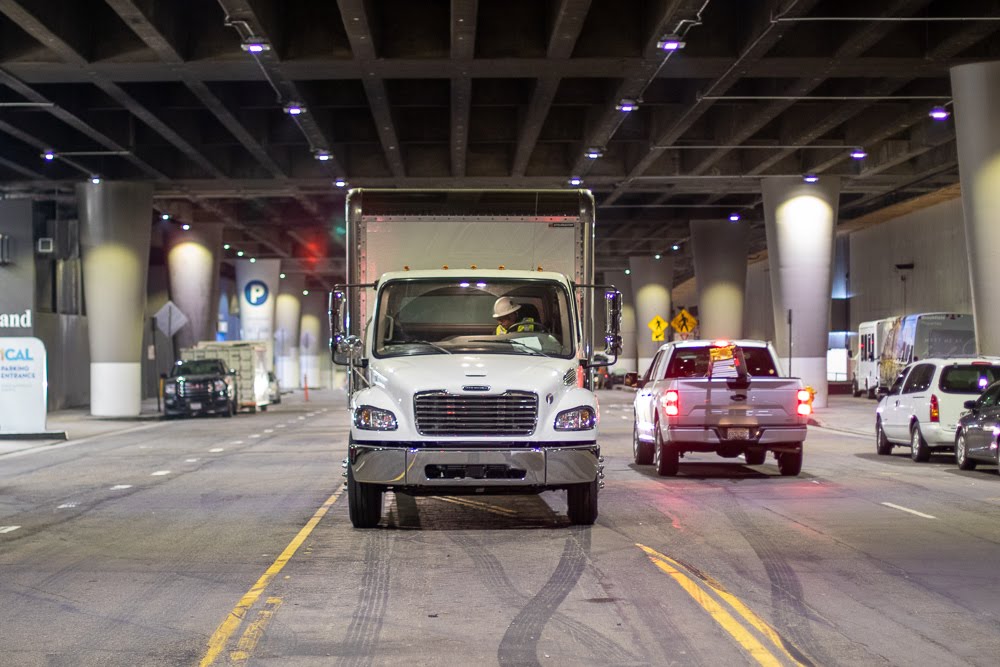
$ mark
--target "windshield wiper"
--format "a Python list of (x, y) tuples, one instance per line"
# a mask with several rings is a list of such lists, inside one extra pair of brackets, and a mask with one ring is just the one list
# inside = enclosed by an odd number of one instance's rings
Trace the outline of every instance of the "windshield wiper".
[(451, 355), (453, 352), (433, 342), (422, 340), (405, 340), (407, 341), (402, 341), (391, 343), (393, 345), (406, 345), (415, 344), (428, 346), (442, 353)]
[(475, 343), (496, 343), (505, 344), (516, 347), (527, 352), (532, 355), (552, 358), (543, 352), (524, 343), (519, 340), (513, 339), (475, 339), (468, 342)]

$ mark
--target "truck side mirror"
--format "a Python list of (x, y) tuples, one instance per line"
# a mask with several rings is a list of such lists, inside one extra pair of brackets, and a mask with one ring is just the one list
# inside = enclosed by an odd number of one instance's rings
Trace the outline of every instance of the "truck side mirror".
[(348, 337), (348, 310), (345, 290), (335, 289), (329, 295), (328, 313), (331, 336), (330, 343), (332, 362), (339, 365), (348, 365), (347, 350), (343, 349)]
[(615, 289), (610, 289), (605, 292), (607, 330), (605, 336), (606, 353), (616, 357), (620, 355), (623, 347), (621, 333), (621, 319), (623, 303), (623, 298), (621, 292)]

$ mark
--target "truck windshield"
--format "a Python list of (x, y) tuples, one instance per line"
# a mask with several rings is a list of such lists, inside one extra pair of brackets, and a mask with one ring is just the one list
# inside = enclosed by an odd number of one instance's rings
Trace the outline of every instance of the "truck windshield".
[[(457, 277), (453, 279), (418, 279), (388, 282), (379, 292), (374, 353), (377, 357), (463, 353), (532, 355), (571, 358), (575, 353), (568, 292), (562, 284), (549, 280), (510, 280)], [(507, 297), (501, 304), (501, 310), (513, 310), (514, 321), (504, 330), (493, 316), (494, 306), (501, 297)]]
[(219, 374), (225, 372), (223, 365), (220, 360), (212, 359), (210, 360), (202, 360), (186, 361), (174, 366), (171, 373), (171, 377), (177, 377), (187, 375), (196, 375)]

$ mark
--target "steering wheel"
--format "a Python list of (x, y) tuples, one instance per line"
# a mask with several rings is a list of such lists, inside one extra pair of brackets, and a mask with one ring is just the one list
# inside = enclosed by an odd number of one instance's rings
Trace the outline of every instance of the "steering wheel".
[(548, 330), (539, 322), (532, 319), (526, 319), (515, 323), (507, 328), (508, 333), (523, 333), (517, 331), (517, 327), (522, 326), (531, 327), (530, 331), (535, 332), (543, 332), (548, 333)]

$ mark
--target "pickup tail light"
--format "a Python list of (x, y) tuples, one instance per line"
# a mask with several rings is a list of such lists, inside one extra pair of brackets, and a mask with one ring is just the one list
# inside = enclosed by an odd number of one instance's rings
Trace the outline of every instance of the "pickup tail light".
[(667, 416), (679, 416), (679, 393), (675, 390), (668, 390), (663, 397), (663, 401), (664, 411)]
[(813, 411), (812, 406), (812, 394), (808, 390), (802, 389), (797, 392), (797, 414), (801, 416), (807, 416), (811, 415)]
[(940, 406), (938, 397), (933, 393), (930, 398), (929, 420), (933, 423), (937, 423), (940, 422)]

